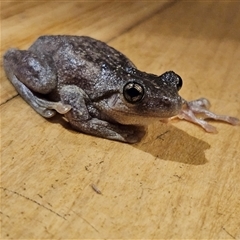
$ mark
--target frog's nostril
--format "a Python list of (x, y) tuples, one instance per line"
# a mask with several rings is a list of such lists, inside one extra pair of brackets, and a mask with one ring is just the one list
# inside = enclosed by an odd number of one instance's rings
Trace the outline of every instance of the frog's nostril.
[(163, 97), (162, 101), (164, 105), (168, 106), (171, 105), (171, 102), (169, 98), (165, 97)]

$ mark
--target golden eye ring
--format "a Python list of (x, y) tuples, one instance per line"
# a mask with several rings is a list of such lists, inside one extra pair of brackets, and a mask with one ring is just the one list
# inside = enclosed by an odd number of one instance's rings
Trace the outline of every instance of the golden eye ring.
[(125, 98), (127, 102), (132, 103), (136, 103), (142, 100), (144, 96), (144, 88), (139, 83), (133, 82), (129, 82), (124, 86), (123, 91), (124, 98)]

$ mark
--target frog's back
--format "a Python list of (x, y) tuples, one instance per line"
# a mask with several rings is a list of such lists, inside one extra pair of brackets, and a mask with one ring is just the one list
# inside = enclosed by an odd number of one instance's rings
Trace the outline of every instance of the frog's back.
[(29, 49), (30, 50), (37, 53), (41, 55), (42, 54), (46, 55), (59, 57), (65, 55), (71, 55), (71, 58), (74, 54), (80, 60), (89, 62), (94, 63), (99, 66), (104, 63), (110, 66), (114, 67), (118, 66), (127, 65), (133, 67), (134, 65), (130, 60), (121, 53), (113, 48), (109, 46), (105, 43), (87, 36), (81, 36), (59, 35), (46, 35), (38, 38), (35, 42)]
[(125, 69), (134, 67), (133, 63), (121, 53), (103, 42), (84, 36), (76, 36), (59, 35), (55, 36), (42, 36), (28, 49), (38, 55), (43, 61), (47, 61), (54, 70), (57, 78), (57, 87), (53, 92), (58, 96), (57, 92), (65, 85), (75, 85), (84, 90), (88, 94), (94, 97), (99, 97), (103, 94), (99, 89), (103, 90), (105, 95), (107, 86), (108, 91), (114, 91), (119, 89), (119, 87), (125, 79), (126, 74)]

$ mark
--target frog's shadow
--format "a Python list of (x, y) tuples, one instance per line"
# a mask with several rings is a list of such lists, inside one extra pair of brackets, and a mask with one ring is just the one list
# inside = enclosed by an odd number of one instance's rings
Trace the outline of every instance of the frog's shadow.
[(205, 156), (205, 151), (210, 148), (210, 145), (202, 140), (196, 138), (177, 128), (172, 125), (168, 124), (160, 124), (160, 131), (155, 130), (159, 127), (159, 123), (156, 124), (148, 126), (148, 132), (141, 142), (132, 145), (140, 150), (148, 153), (152, 155), (157, 158), (165, 160), (177, 162), (194, 165), (202, 165), (208, 162)]
[[(143, 138), (139, 143), (129, 145), (150, 154), (155, 157), (164, 160), (177, 162), (194, 165), (200, 165), (204, 164), (208, 162), (205, 156), (205, 150), (211, 148), (209, 144), (201, 140), (196, 138), (177, 128), (172, 125), (158, 122), (158, 123), (150, 125), (146, 134)], [(46, 119), (50, 122), (60, 124), (66, 129), (70, 131), (75, 134), (84, 134), (73, 130), (69, 123), (65, 121), (62, 117), (57, 115), (50, 119)], [(156, 129), (161, 129), (157, 132)], [(122, 144), (127, 144), (125, 143), (119, 143)]]

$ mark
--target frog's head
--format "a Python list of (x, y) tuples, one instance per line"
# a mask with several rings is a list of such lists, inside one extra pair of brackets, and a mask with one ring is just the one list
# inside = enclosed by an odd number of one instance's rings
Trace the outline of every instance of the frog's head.
[(182, 107), (182, 99), (179, 95), (178, 92), (182, 86), (182, 81), (181, 77), (172, 71), (170, 71), (165, 73), (160, 76), (145, 73), (141, 73), (130, 75), (128, 80), (124, 82), (120, 96), (109, 102), (114, 111), (119, 122), (132, 124), (132, 122), (136, 123), (138, 122), (137, 117), (141, 123), (142, 116), (144, 118), (160, 118), (158, 119), (168, 118), (177, 115)]

